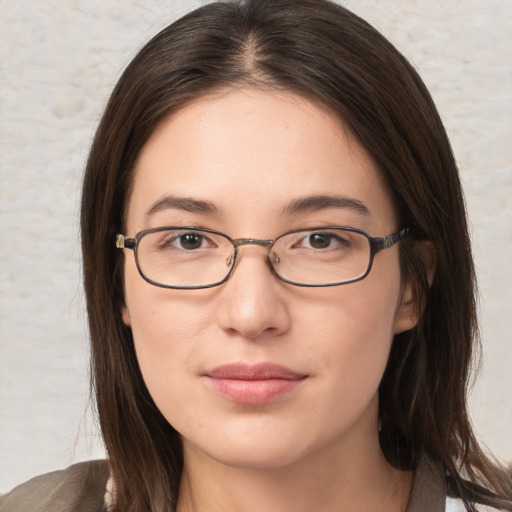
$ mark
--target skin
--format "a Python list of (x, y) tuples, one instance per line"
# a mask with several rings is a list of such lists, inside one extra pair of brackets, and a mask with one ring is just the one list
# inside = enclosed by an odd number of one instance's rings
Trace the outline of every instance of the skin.
[[(378, 254), (368, 277), (360, 282), (329, 288), (300, 288), (283, 283), (268, 270), (265, 248), (245, 245), (231, 279), (219, 287), (200, 290), (172, 290), (155, 287), (141, 279), (132, 254), (126, 251), (124, 322), (132, 328), (138, 360), (148, 389), (163, 415), (182, 435), (185, 461), (178, 510), (211, 511), (288, 511), (324, 510), (405, 510), (411, 486), (411, 474), (393, 469), (385, 460), (378, 444), (378, 386), (383, 374), (394, 334), (412, 328), (417, 320), (408, 286), (401, 281), (397, 245)], [(374, 236), (384, 236), (399, 229), (390, 194), (371, 158), (335, 117), (320, 106), (294, 94), (248, 88), (225, 91), (193, 101), (161, 123), (140, 154), (127, 211), (127, 236), (132, 236), (140, 230), (167, 225), (192, 225), (221, 231), (232, 237), (272, 238), (290, 229), (326, 225), (359, 227)], [(203, 373), (225, 363), (252, 363), (270, 362), (283, 365), (305, 376), (293, 390), (263, 405), (238, 404), (213, 391)], [(284, 214), (291, 201), (317, 195), (336, 195), (358, 200), (368, 208), (368, 215), (352, 208), (330, 207)], [(216, 208), (214, 212), (187, 211), (178, 207), (161, 208), (150, 216), (146, 213), (167, 194), (209, 202)]]

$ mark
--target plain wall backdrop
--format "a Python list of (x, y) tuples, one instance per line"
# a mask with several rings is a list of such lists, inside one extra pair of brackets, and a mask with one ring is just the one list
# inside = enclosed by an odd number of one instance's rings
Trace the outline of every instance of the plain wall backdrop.
[[(145, 41), (179, 15), (207, 2), (198, 0), (0, 0), (0, 252), (0, 493), (33, 475), (67, 466), (74, 461), (105, 456), (88, 399), (88, 340), (81, 285), (78, 216), (81, 177), (91, 138), (109, 94), (123, 68)], [(512, 461), (512, 183), (512, 39), (510, 35), (511, 0), (431, 0), (395, 0), (391, 1), (347, 0), (342, 3), (374, 24), (413, 62), (430, 89), (452, 141), (465, 187), (481, 294), (480, 316), (482, 324), (483, 366), (469, 401), (478, 437), (503, 460)]]

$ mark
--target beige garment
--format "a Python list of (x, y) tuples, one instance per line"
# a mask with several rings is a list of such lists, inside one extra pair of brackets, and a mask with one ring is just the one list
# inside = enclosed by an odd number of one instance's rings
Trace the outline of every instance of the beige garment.
[[(73, 465), (63, 471), (59, 471), (36, 477), (17, 487), (7, 494), (0, 497), (0, 512), (106, 512), (105, 504), (108, 474), (108, 463), (104, 461), (92, 461)], [(424, 456), (415, 472), (412, 490), (407, 512), (444, 512), (450, 510), (464, 510), (461, 500), (452, 500), (450, 506), (446, 510), (447, 494), (445, 474), (441, 465)], [(492, 510), (484, 508), (480, 510)]]
[(105, 491), (108, 474), (108, 466), (106, 462), (100, 460), (75, 464), (64, 470), (50, 473), (35, 477), (27, 482), (18, 486), (8, 493), (0, 497), (0, 512), (103, 512)]

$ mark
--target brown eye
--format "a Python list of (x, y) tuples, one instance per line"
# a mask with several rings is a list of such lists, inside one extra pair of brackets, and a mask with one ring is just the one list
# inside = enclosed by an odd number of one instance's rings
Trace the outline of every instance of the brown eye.
[(177, 241), (180, 247), (185, 250), (193, 250), (201, 248), (204, 240), (204, 236), (196, 233), (185, 233), (177, 238)]
[(159, 249), (166, 250), (178, 250), (187, 252), (209, 247), (215, 245), (206, 236), (198, 232), (192, 232), (172, 232), (163, 240), (159, 244)]
[(311, 232), (305, 235), (296, 245), (297, 248), (309, 249), (322, 252), (327, 249), (332, 250), (345, 250), (351, 246), (351, 241), (341, 233), (327, 232), (317, 231), (319, 232)]
[(325, 233), (314, 233), (309, 236), (309, 244), (312, 248), (317, 249), (323, 249), (329, 247), (333, 238), (332, 235)]

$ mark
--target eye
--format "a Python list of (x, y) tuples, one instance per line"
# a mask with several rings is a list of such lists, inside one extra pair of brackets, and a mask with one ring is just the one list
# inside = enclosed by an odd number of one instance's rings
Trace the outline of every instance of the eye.
[(326, 232), (314, 232), (308, 234), (301, 239), (297, 244), (298, 245), (305, 248), (317, 250), (328, 249), (337, 249), (349, 246), (351, 241), (337, 234)]
[(177, 237), (177, 241), (180, 247), (186, 250), (191, 250), (198, 249), (202, 247), (205, 241), (205, 237), (197, 233), (186, 233)]
[(332, 235), (324, 233), (313, 233), (307, 237), (308, 244), (313, 248), (318, 249), (322, 249), (326, 248), (330, 246), (332, 241)]
[(176, 249), (186, 251), (192, 251), (205, 248), (210, 248), (216, 245), (213, 241), (203, 234), (198, 232), (185, 232), (181, 233), (172, 233), (162, 241), (160, 245), (161, 249)]

